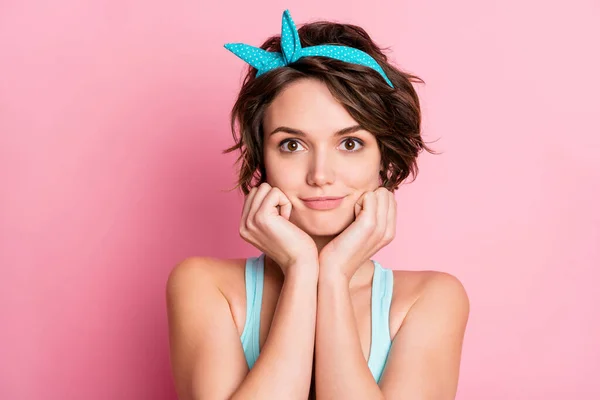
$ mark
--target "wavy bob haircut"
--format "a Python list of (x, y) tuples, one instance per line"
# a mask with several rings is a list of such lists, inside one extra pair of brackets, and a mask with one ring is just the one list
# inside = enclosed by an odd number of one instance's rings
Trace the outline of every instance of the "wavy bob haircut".
[[(362, 50), (374, 58), (382, 68), (395, 87), (390, 87), (378, 73), (370, 68), (325, 57), (304, 57), (284, 67), (274, 69), (256, 78), (257, 69), (249, 65), (242, 86), (230, 115), (231, 129), (235, 144), (222, 152), (228, 153), (239, 149), (240, 154), (236, 162), (239, 166), (237, 187), (247, 196), (252, 187), (266, 181), (266, 174), (263, 156), (263, 117), (268, 106), (285, 87), (296, 80), (309, 78), (318, 80), (326, 84), (331, 93), (360, 125), (376, 137), (381, 154), (381, 185), (394, 192), (410, 174), (415, 178), (418, 173), (416, 158), (421, 151), (435, 152), (425, 144), (421, 136), (421, 112), (419, 99), (412, 83), (425, 83), (422, 79), (401, 70), (390, 64), (382, 50), (377, 46), (364, 29), (356, 25), (319, 21), (305, 24), (299, 28), (298, 32), (302, 47), (329, 44), (349, 46)], [(265, 50), (280, 52), (280, 35), (268, 38), (260, 47)]]

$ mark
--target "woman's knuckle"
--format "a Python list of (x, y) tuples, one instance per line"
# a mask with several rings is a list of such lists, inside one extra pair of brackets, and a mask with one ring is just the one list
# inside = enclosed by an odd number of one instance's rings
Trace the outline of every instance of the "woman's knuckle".
[(261, 228), (265, 226), (266, 220), (265, 215), (262, 213), (257, 213), (255, 216), (254, 221), (253, 221), (255, 226), (259, 228)]
[(245, 221), (245, 230), (249, 233), (254, 231), (255, 229), (255, 225), (253, 219), (249, 218)]

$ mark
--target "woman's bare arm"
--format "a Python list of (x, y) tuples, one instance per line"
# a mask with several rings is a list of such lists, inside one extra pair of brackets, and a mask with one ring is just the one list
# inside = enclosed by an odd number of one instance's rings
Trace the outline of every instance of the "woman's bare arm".
[(315, 335), (317, 278), (301, 272), (315, 269), (297, 266), (286, 276), (266, 341), (252, 370), (248, 371), (241, 342), (227, 301), (211, 277), (211, 269), (217, 261), (212, 259), (190, 258), (174, 268), (169, 277), (166, 290), (172, 369), (179, 400), (222, 399), (307, 399), (310, 386)]

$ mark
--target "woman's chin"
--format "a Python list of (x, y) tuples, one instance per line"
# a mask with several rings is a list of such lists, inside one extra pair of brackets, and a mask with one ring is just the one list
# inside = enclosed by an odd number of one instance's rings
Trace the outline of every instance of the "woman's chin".
[(349, 226), (353, 221), (353, 214), (348, 218), (340, 218), (340, 216), (336, 216), (335, 218), (309, 218), (293, 221), (297, 226), (311, 236), (336, 236)]

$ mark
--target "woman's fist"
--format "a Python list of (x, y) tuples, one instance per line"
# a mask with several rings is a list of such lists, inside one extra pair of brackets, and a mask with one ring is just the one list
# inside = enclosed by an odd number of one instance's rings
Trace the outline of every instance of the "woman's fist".
[(252, 188), (245, 200), (239, 229), (240, 235), (244, 240), (253, 245), (274, 260), (280, 267), (286, 276), (290, 266), (301, 265), (314, 264), (318, 269), (318, 251), (312, 238), (306, 233), (289, 221), (293, 205), (280, 189), (271, 186), (267, 183), (263, 183), (259, 186)]

